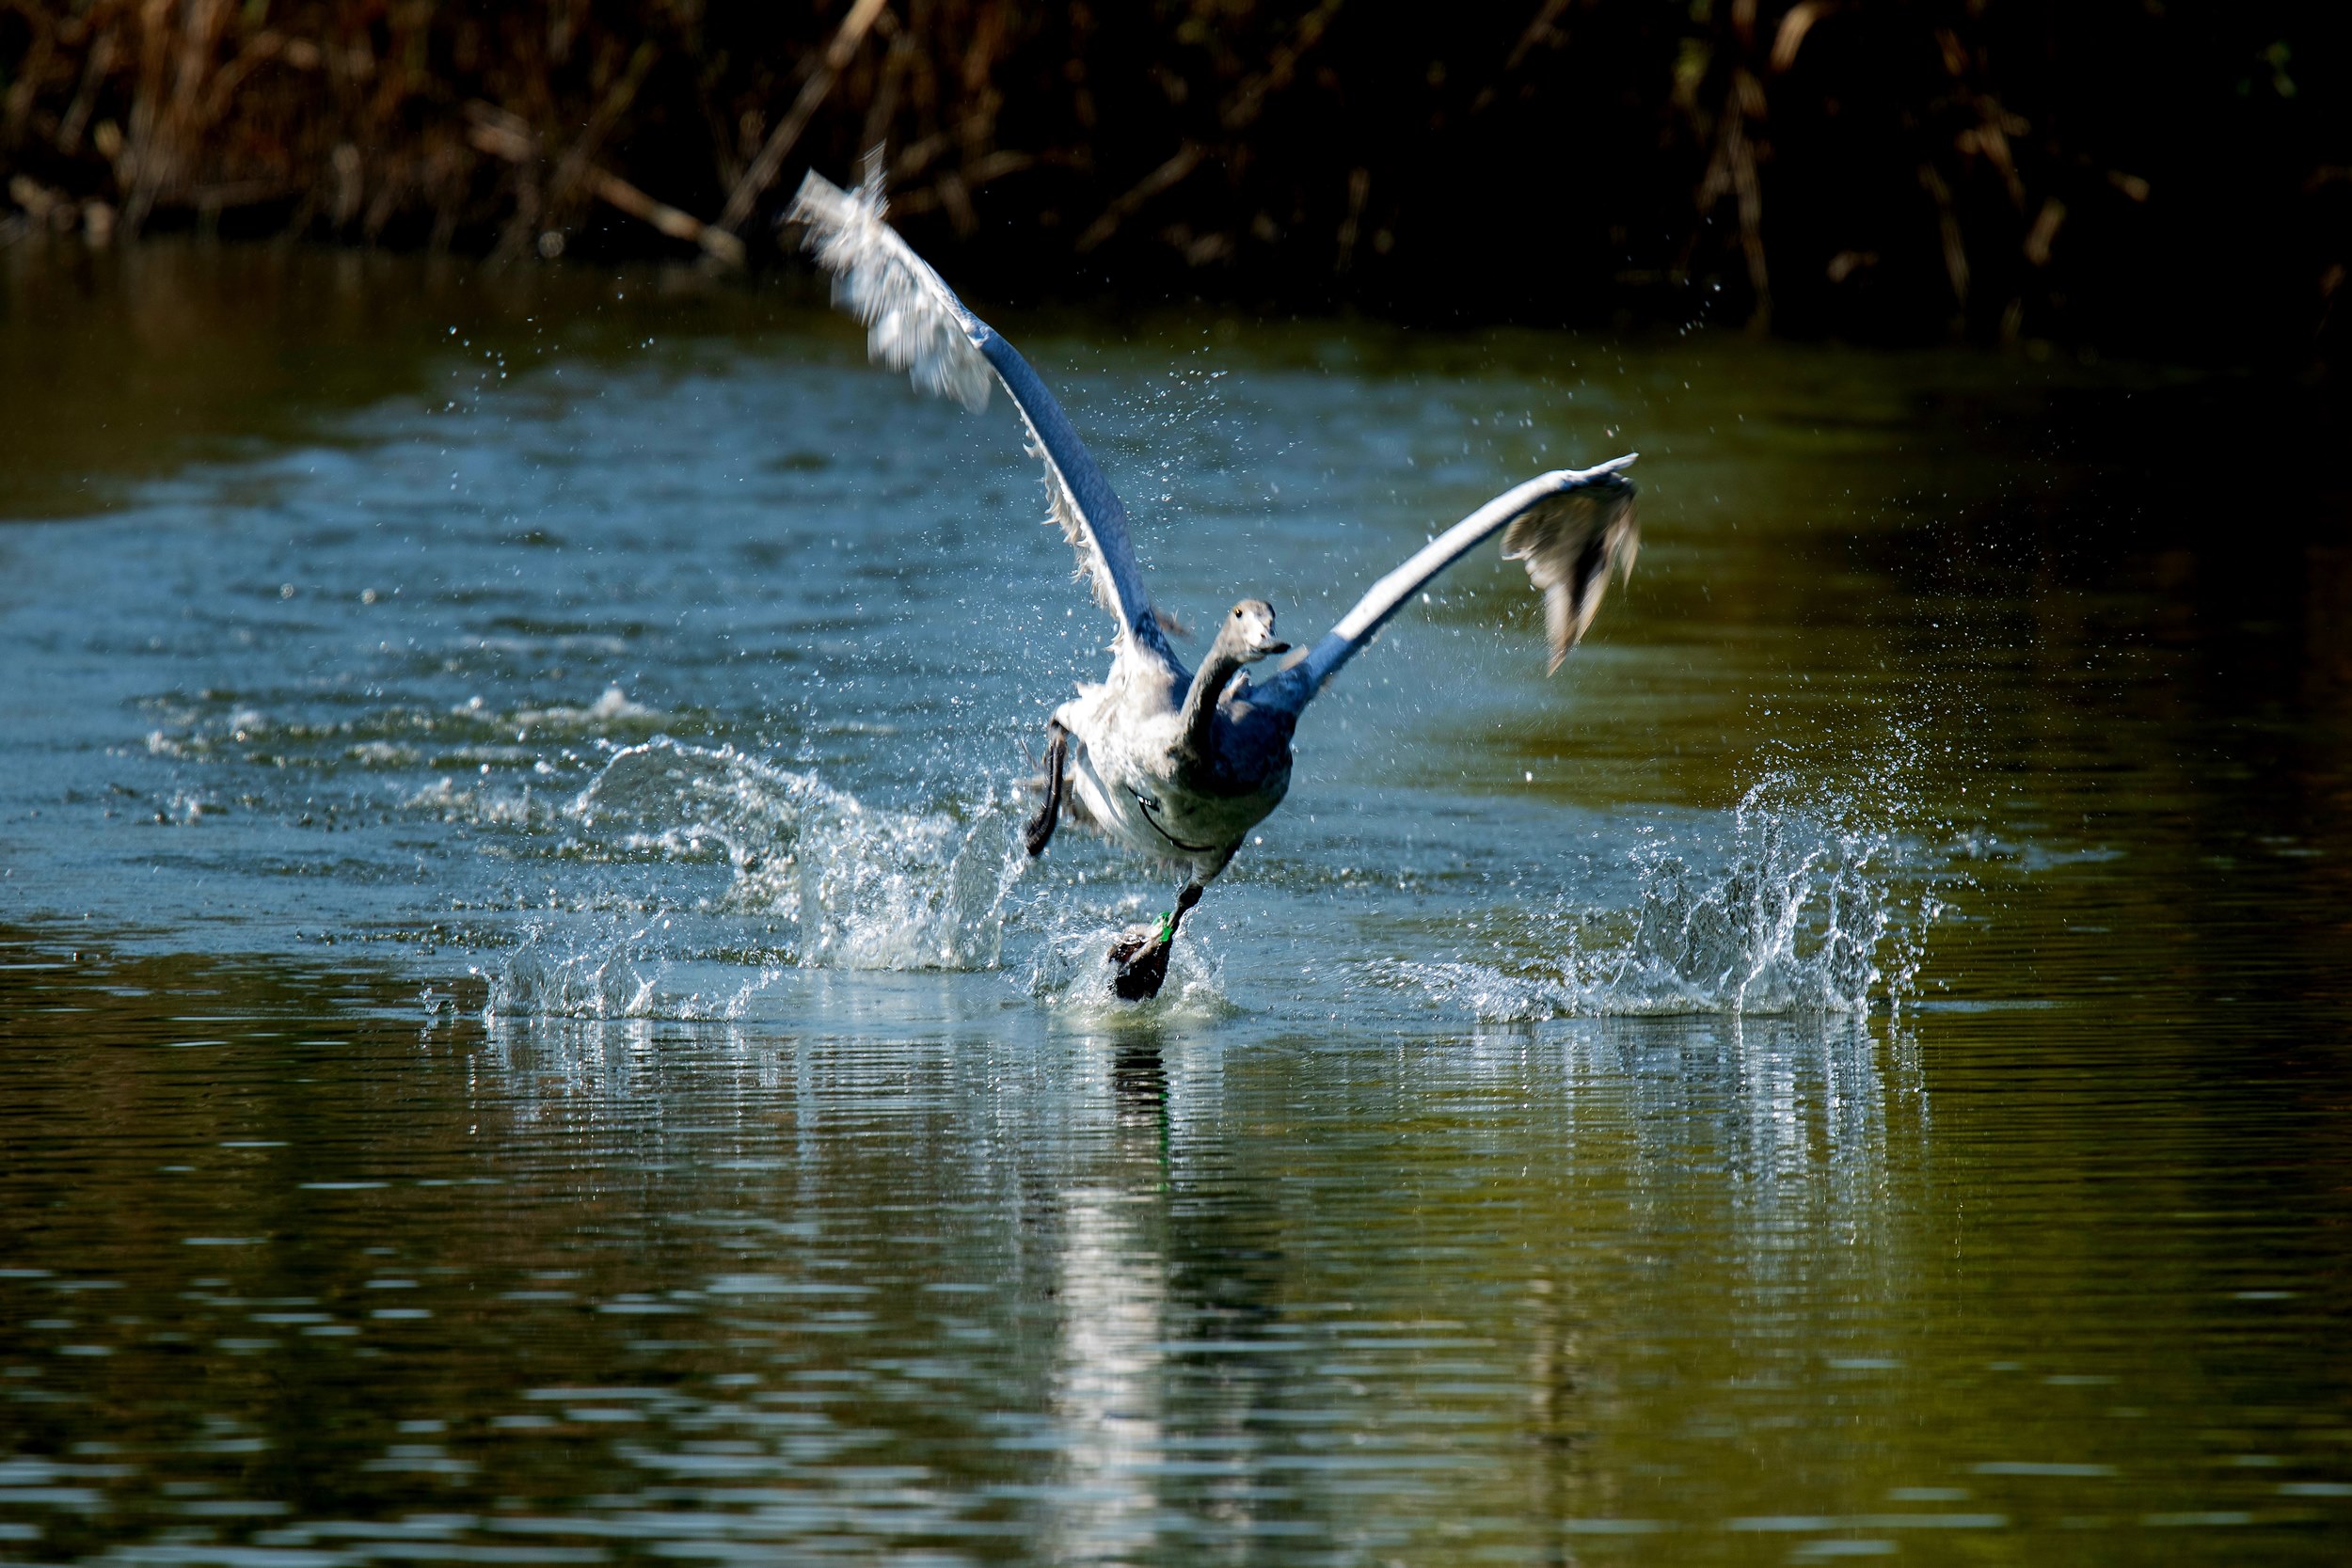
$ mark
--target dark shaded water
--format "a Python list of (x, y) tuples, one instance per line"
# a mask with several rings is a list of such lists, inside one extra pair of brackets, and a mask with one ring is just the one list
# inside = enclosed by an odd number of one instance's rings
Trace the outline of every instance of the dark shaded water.
[(1958, 357), (1888, 358), (1718, 341), (1427, 336), (1181, 317), (1011, 322), (1127, 493), (1163, 602), (1197, 623), (1250, 591), (1309, 636), (1420, 539), (1524, 472), (1639, 447), (1647, 543), (1635, 581), (1551, 682), (1525, 586), (1492, 562), (1461, 571), (1311, 713), (1292, 798), (1190, 924), (1167, 999), (1138, 1010), (1104, 999), (1095, 955), (1169, 890), (1084, 839), (1024, 867), (1010, 840), (1043, 714), (1102, 655), (1003, 409), (976, 421), (863, 368), (854, 332), (799, 303), (656, 277), (485, 278), (400, 262), (152, 250), (77, 275), (0, 252), (0, 1558), (277, 1565), (386, 1560), (1220, 1561), (2342, 1560), (2352, 1520), (2352, 1155), (2347, 1155), (2352, 555), (2343, 496), (2283, 460), (2180, 478), (2185, 458), (2250, 441), (2325, 450), (2325, 406), (2244, 384)]

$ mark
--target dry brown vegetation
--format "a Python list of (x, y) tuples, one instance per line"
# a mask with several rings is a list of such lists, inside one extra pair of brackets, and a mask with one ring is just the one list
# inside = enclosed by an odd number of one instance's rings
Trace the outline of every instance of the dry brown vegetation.
[(0, 0), (0, 240), (45, 229), (110, 244), (165, 228), (475, 250), (498, 260), (683, 247), (727, 267), (762, 265), (784, 250), (771, 219), (808, 166), (845, 177), (866, 147), (884, 147), (899, 217), (976, 283), (1009, 292), (1201, 293), (1313, 307), (1343, 301), (1409, 315), (1572, 319), (1620, 310), (1867, 336), (2205, 338), (2307, 357), (2324, 343), (2352, 246), (2352, 24), (2325, 8), (2146, 0), (1545, 0), (1409, 9), (1352, 0), (1189, 0), (1038, 8), (998, 0), (840, 0), (771, 8), (663, 0), (526, 0), (489, 8), (421, 0)]

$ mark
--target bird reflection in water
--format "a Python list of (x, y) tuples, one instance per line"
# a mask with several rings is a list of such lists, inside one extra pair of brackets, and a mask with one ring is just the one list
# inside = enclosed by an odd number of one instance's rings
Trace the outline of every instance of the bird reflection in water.
[(1168, 1124), (1168, 1077), (1160, 1042), (1155, 1038), (1144, 1043), (1131, 1043), (1120, 1046), (1114, 1056), (1111, 1073), (1117, 1122), (1123, 1129), (1151, 1128), (1158, 1132), (1165, 1151)]

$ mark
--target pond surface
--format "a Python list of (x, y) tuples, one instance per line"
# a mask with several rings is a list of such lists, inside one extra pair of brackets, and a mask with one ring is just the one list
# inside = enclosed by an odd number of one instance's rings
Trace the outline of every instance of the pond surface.
[(2327, 404), (2253, 383), (2042, 360), (1772, 346), (1724, 336), (1439, 335), (1216, 315), (1005, 317), (1127, 496), (1160, 603), (1196, 626), (1259, 594), (1307, 641), (1429, 533), (1530, 472), (1639, 449), (1645, 552), (1583, 645), (1547, 681), (1538, 609), (1518, 570), (1485, 556), (1450, 576), (1309, 712), (1291, 797), (1188, 923), (1160, 1002), (1110, 1001), (1099, 957), (1117, 928), (1166, 908), (1173, 880), (1070, 832), (1031, 865), (1015, 842), (1046, 713), (1105, 656), (1006, 406), (975, 420), (866, 366), (857, 332), (797, 292), (712, 289), (685, 275), (483, 274), (415, 261), (161, 247), (89, 261), (0, 254), (0, 1560), (281, 1567), (404, 1561), (1298, 1563), (2343, 1561), (2352, 1522), (2352, 539), (2341, 481), (2282, 455), (2342, 447)]

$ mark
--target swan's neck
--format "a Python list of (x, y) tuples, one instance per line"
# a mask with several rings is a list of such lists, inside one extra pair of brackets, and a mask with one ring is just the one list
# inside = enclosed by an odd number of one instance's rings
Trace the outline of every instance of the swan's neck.
[(1247, 662), (1219, 638), (1197, 673), (1181, 712), (1181, 748), (1184, 754), (1198, 762), (1215, 758), (1214, 730), (1218, 698), (1236, 672)]

